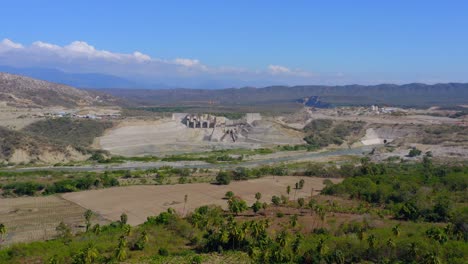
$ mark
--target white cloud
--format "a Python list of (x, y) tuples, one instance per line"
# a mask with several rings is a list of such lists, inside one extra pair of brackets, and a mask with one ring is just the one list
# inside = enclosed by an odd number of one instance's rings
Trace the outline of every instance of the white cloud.
[(1, 41), (3, 42), (0, 42), (0, 52), (8, 51), (9, 50), (20, 49), (24, 48), (22, 44), (18, 43), (16, 43), (6, 38)]
[(35, 41), (37, 42), (33, 42), (32, 45), (34, 47), (45, 49), (54, 50), (60, 50), (61, 48), (60, 46), (44, 42), (40, 41)]
[(138, 51), (135, 51), (133, 54), (134, 57), (139, 61), (143, 62), (147, 61), (151, 61), (151, 57), (148, 55), (142, 53)]
[(268, 69), (272, 74), (278, 74), (291, 73), (291, 70), (288, 68), (283, 66), (277, 65), (270, 65), (269, 64)]
[(199, 60), (193, 59), (180, 58), (176, 58), (174, 61), (175, 64), (182, 65), (187, 67), (191, 67), (200, 65), (200, 64)]
[(236, 80), (243, 85), (250, 85), (260, 83), (268, 84), (279, 83), (308, 83), (307, 79), (314, 77), (310, 72), (294, 69), (278, 65), (269, 65), (265, 70), (254, 70), (228, 66), (212, 67), (205, 65), (198, 59), (182, 58), (168, 59), (154, 58), (139, 51), (135, 51), (131, 53), (120, 53), (99, 49), (84, 41), (75, 41), (63, 46), (36, 40), (30, 45), (23, 45), (5, 38), (0, 44), (0, 62), (4, 65), (16, 67), (37, 67), (54, 68), (69, 72), (83, 73), (88, 72), (111, 74), (132, 79), (144, 79), (150, 81), (180, 83), (187, 86), (195, 82), (199, 82), (224, 80), (228, 83), (235, 83)]

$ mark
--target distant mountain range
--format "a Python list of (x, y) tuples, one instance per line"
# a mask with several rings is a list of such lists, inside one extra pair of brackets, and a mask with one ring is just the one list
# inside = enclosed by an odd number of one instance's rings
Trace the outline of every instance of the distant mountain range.
[[(63, 84), (79, 88), (138, 88), (151, 88), (154, 86), (148, 84), (140, 83), (123, 78), (111, 75), (95, 73), (68, 73), (56, 69), (42, 68), (17, 68), (6, 66), (0, 66), (0, 72), (3, 72), (22, 75), (51, 82)], [(160, 88), (166, 88), (167, 86), (161, 84), (161, 86), (153, 85)]]
[(133, 89), (105, 89), (100, 91), (105, 92), (132, 102), (139, 105), (192, 105), (215, 104), (227, 106), (240, 105), (271, 105), (297, 102), (304, 98), (320, 98), (321, 104), (344, 105), (372, 105), (370, 104), (410, 107), (454, 106), (468, 103), (468, 84), (460, 83), (450, 83), (429, 85), (416, 83), (402, 85), (386, 84), (365, 86), (361, 85), (329, 86), (316, 85), (304, 86), (273, 86), (262, 88), (250, 88), (209, 90), (199, 89), (177, 89), (155, 90)]
[[(418, 83), (399, 85), (392, 84), (328, 86), (320, 85), (290, 86), (272, 86), (261, 88), (254, 88), (250, 87), (223, 89), (137, 89), (134, 82), (111, 75), (97, 74), (83, 74), (67, 73), (52, 69), (44, 69), (36, 68), (22, 69), (0, 66), (0, 71), (13, 72), (23, 75), (42, 79), (50, 82), (36, 80), (26, 77), (4, 73), (0, 73), (0, 101), (7, 101), (11, 104), (23, 104), (27, 101), (31, 104), (40, 106), (57, 105), (68, 106), (97, 103), (96, 96), (100, 95), (100, 101), (114, 103), (118, 101), (115, 97), (119, 97), (123, 99), (119, 104), (125, 102), (138, 106), (144, 105), (149, 106), (207, 106), (252, 106), (256, 105), (273, 106), (280, 104), (297, 104), (301, 102), (306, 104), (326, 106), (331, 105), (388, 105), (410, 107), (449, 106), (466, 105), (468, 101), (468, 83), (446, 83), (429, 85)], [(81, 90), (65, 85), (60, 85), (55, 83), (68, 84), (87, 90)]]

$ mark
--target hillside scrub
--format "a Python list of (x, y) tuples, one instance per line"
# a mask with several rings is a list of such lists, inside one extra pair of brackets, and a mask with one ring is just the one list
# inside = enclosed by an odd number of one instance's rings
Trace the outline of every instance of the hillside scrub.
[(304, 139), (309, 145), (314, 147), (319, 148), (325, 147), (332, 144), (339, 145), (343, 144), (349, 137), (359, 135), (362, 131), (364, 127), (365, 123), (361, 121), (335, 121), (328, 119), (317, 119), (312, 121), (304, 127), (304, 131), (307, 135)]
[(87, 119), (76, 120), (69, 118), (58, 118), (56, 119), (48, 119), (39, 121), (31, 124), (24, 128), (23, 131), (36, 136), (40, 136), (56, 142), (85, 147), (91, 145), (96, 137), (102, 136), (105, 130), (112, 127), (112, 123), (107, 121), (102, 121)]
[(35, 156), (40, 154), (40, 150), (48, 149), (54, 151), (65, 151), (65, 146), (47, 139), (19, 131), (11, 130), (0, 126), (0, 160), (8, 160), (13, 154), (17, 149), (21, 149), (25, 150), (29, 152), (31, 156)]

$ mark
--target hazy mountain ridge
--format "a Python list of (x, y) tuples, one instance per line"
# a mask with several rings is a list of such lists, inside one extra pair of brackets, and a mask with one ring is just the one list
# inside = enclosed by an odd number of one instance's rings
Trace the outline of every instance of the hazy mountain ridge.
[(139, 87), (148, 88), (139, 83), (123, 78), (116, 76), (107, 74), (95, 73), (71, 73), (49, 68), (18, 68), (7, 66), (0, 66), (0, 72), (4, 72), (12, 74), (22, 75), (41, 80), (63, 84), (79, 88), (126, 88)]
[(129, 100), (137, 104), (152, 105), (185, 104), (197, 104), (210, 101), (220, 104), (263, 104), (285, 102), (293, 102), (305, 97), (319, 96), (321, 101), (337, 105), (358, 105), (379, 104), (403, 106), (425, 107), (435, 105), (452, 106), (466, 103), (468, 99), (468, 84), (460, 83), (448, 83), (431, 85), (415, 83), (400, 85), (391, 84), (371, 85), (367, 86), (363, 85), (329, 86), (316, 85), (304, 86), (273, 86), (262, 88), (234, 88), (218, 90), (196, 89), (178, 89), (156, 90), (134, 89), (102, 89), (108, 93)]

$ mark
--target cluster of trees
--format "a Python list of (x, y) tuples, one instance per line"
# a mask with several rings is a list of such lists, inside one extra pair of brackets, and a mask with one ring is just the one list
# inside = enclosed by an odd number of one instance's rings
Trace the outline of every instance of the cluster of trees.
[[(186, 219), (196, 228), (203, 231), (203, 239), (198, 242), (199, 250), (206, 252), (222, 252), (226, 250), (238, 250), (247, 252), (256, 263), (352, 263), (369, 262), (376, 263), (382, 260), (389, 264), (399, 260), (408, 263), (420, 262), (427, 263), (441, 263), (445, 261), (449, 263), (463, 263), (465, 254), (463, 250), (466, 239), (449, 224), (445, 228), (431, 227), (421, 234), (413, 234), (404, 238), (399, 224), (382, 230), (372, 227), (366, 222), (355, 222), (344, 225), (333, 233), (325, 228), (314, 229), (313, 234), (305, 235), (297, 231), (297, 216), (291, 216), (289, 225), (272, 232), (269, 228), (271, 223), (268, 218), (257, 220), (238, 221), (231, 215), (225, 215), (219, 207), (203, 207), (198, 209)], [(313, 206), (318, 214), (320, 206)]]
[(38, 183), (30, 181), (24, 182), (15, 182), (0, 186), (4, 191), (3, 195), (6, 196), (14, 195), (21, 196), (31, 196), (35, 195), (39, 193), (47, 195), (48, 194), (71, 192), (82, 190), (86, 190), (94, 188), (110, 187), (119, 185), (118, 180), (114, 177), (111, 176), (107, 173), (100, 175), (89, 175), (82, 177), (74, 179), (70, 179), (58, 180), (51, 184), (46, 184)]
[(426, 155), (421, 164), (381, 164), (377, 166), (364, 159), (360, 168), (360, 173), (354, 176), (346, 178), (343, 182), (326, 186), (322, 191), (323, 194), (344, 196), (365, 201), (377, 205), (383, 205), (394, 212), (395, 217), (406, 220), (422, 220), (436, 222), (445, 222), (450, 220), (455, 213), (457, 209), (468, 218), (468, 216), (463, 208), (456, 208), (455, 203), (460, 202), (466, 202), (465, 196), (468, 184), (467, 167), (448, 167), (441, 165), (433, 165), (430, 157)]

